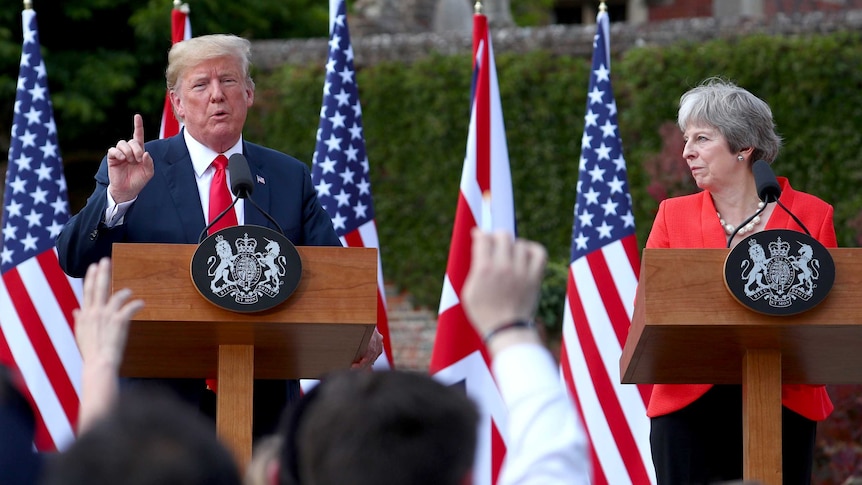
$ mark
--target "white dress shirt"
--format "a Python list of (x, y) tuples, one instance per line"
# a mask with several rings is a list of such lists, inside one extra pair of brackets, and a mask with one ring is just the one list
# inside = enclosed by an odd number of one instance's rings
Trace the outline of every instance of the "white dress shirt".
[(539, 344), (524, 343), (505, 348), (493, 357), (492, 369), (503, 399), (508, 409), (508, 439), (506, 456), (497, 485), (529, 484), (544, 485), (562, 484), (571, 485), (588, 485), (591, 479), (591, 468), (585, 431), (572, 401), (564, 390), (558, 366), (547, 349)]

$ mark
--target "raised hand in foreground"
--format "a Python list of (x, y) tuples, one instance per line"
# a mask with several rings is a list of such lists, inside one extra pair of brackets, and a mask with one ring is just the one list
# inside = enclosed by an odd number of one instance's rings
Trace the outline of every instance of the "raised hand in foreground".
[(82, 374), (82, 392), (78, 424), (78, 433), (85, 431), (88, 427), (115, 404), (118, 394), (118, 376), (126, 343), (130, 321), (133, 315), (143, 308), (144, 302), (139, 299), (131, 300), (132, 292), (127, 288), (111, 293), (111, 262), (109, 258), (103, 258), (99, 262), (90, 265), (84, 279), (83, 300), (80, 308), (74, 311), (76, 339), (83, 363)]

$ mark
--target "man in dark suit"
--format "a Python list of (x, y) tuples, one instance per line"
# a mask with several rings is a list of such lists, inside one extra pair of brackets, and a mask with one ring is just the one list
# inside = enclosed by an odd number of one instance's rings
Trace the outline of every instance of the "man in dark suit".
[[(177, 136), (145, 143), (142, 117), (135, 114), (133, 137), (109, 148), (95, 177), (97, 184), (85, 207), (68, 222), (58, 237), (57, 246), (61, 267), (71, 276), (82, 277), (90, 264), (110, 255), (114, 242), (167, 243), (197, 244), (202, 231), (218, 212), (210, 206), (212, 180), (218, 179), (215, 158), (241, 153), (248, 159), (254, 185), (254, 202), (271, 215), (294, 245), (341, 246), (329, 216), (319, 203), (306, 165), (289, 155), (245, 141), (242, 132), (248, 109), (254, 102), (254, 83), (249, 73), (251, 47), (247, 40), (236, 36), (217, 34), (197, 37), (172, 45), (166, 72), (167, 87), (175, 115), (184, 127)], [(284, 404), (300, 392), (296, 381), (257, 381), (255, 385), (255, 437), (274, 430)], [(261, 225), (277, 230), (257, 209), (240, 199), (234, 209), (236, 223)], [(191, 402), (200, 402), (204, 380), (189, 380), (171, 380), (170, 385)], [(382, 336), (376, 331), (365, 354), (353, 366), (368, 368), (382, 351)], [(230, 183), (223, 172), (217, 186)]]

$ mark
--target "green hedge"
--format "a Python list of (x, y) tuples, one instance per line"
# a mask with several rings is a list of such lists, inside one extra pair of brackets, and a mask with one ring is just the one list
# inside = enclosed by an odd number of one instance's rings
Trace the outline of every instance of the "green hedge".
[[(612, 61), (612, 77), (619, 111), (620, 131), (627, 160), (639, 242), (645, 242), (659, 198), (695, 191), (681, 156), (681, 139), (674, 123), (679, 95), (708, 76), (718, 75), (734, 81), (766, 100), (771, 105), (785, 145), (774, 167), (777, 174), (788, 176), (795, 187), (833, 202), (840, 246), (856, 246), (860, 229), (862, 158), (862, 40), (857, 32), (799, 37), (753, 36), (739, 39), (632, 49)], [(421, 306), (437, 309), (451, 235), (467, 135), (471, 66), (469, 56), (435, 56), (409, 64), (380, 64), (360, 70), (358, 80), (385, 279), (410, 292)], [(524, 55), (495, 53), (512, 172), (519, 235), (545, 243), (551, 256), (556, 284), (548, 285), (543, 315), (551, 329), (558, 327), (565, 281), (559, 274), (568, 261), (590, 59), (556, 56), (539, 51)], [(322, 66), (286, 66), (273, 73), (257, 73), (258, 93), (246, 136), (310, 161), (314, 149), (324, 74)]]

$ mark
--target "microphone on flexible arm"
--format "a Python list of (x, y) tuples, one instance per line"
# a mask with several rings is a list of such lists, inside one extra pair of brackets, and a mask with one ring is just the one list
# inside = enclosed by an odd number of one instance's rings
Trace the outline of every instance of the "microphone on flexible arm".
[(254, 189), (254, 185), (249, 165), (247, 159), (240, 153), (234, 153), (228, 160), (228, 168), (231, 178), (231, 191), (235, 197), (232, 203), (206, 226), (201, 233), (199, 239), (199, 243), (204, 240), (210, 228), (229, 211), (233, 209), (236, 203), (239, 199), (244, 199), (249, 202), (266, 217), (269, 221), (273, 223), (280, 234), (285, 235), (279, 224), (250, 197)]
[(741, 228), (763, 212), (769, 203), (774, 202), (792, 217), (797, 224), (803, 229), (806, 234), (810, 236), (810, 232), (804, 224), (785, 206), (780, 202), (781, 188), (773, 171), (769, 163), (761, 159), (754, 162), (752, 166), (752, 170), (755, 180), (758, 196), (765, 205), (749, 217), (738, 226), (729, 238), (727, 247), (729, 248), (733, 239)]
[(234, 195), (239, 198), (246, 198), (250, 197), (253, 191), (254, 187), (249, 165), (244, 156), (240, 153), (235, 153), (228, 159), (228, 169), (231, 176), (231, 190)]
[(765, 203), (776, 202), (778, 201), (781, 193), (781, 189), (776, 177), (770, 165), (765, 160), (757, 160), (752, 166), (752, 171), (754, 176), (757, 192), (760, 199)]

